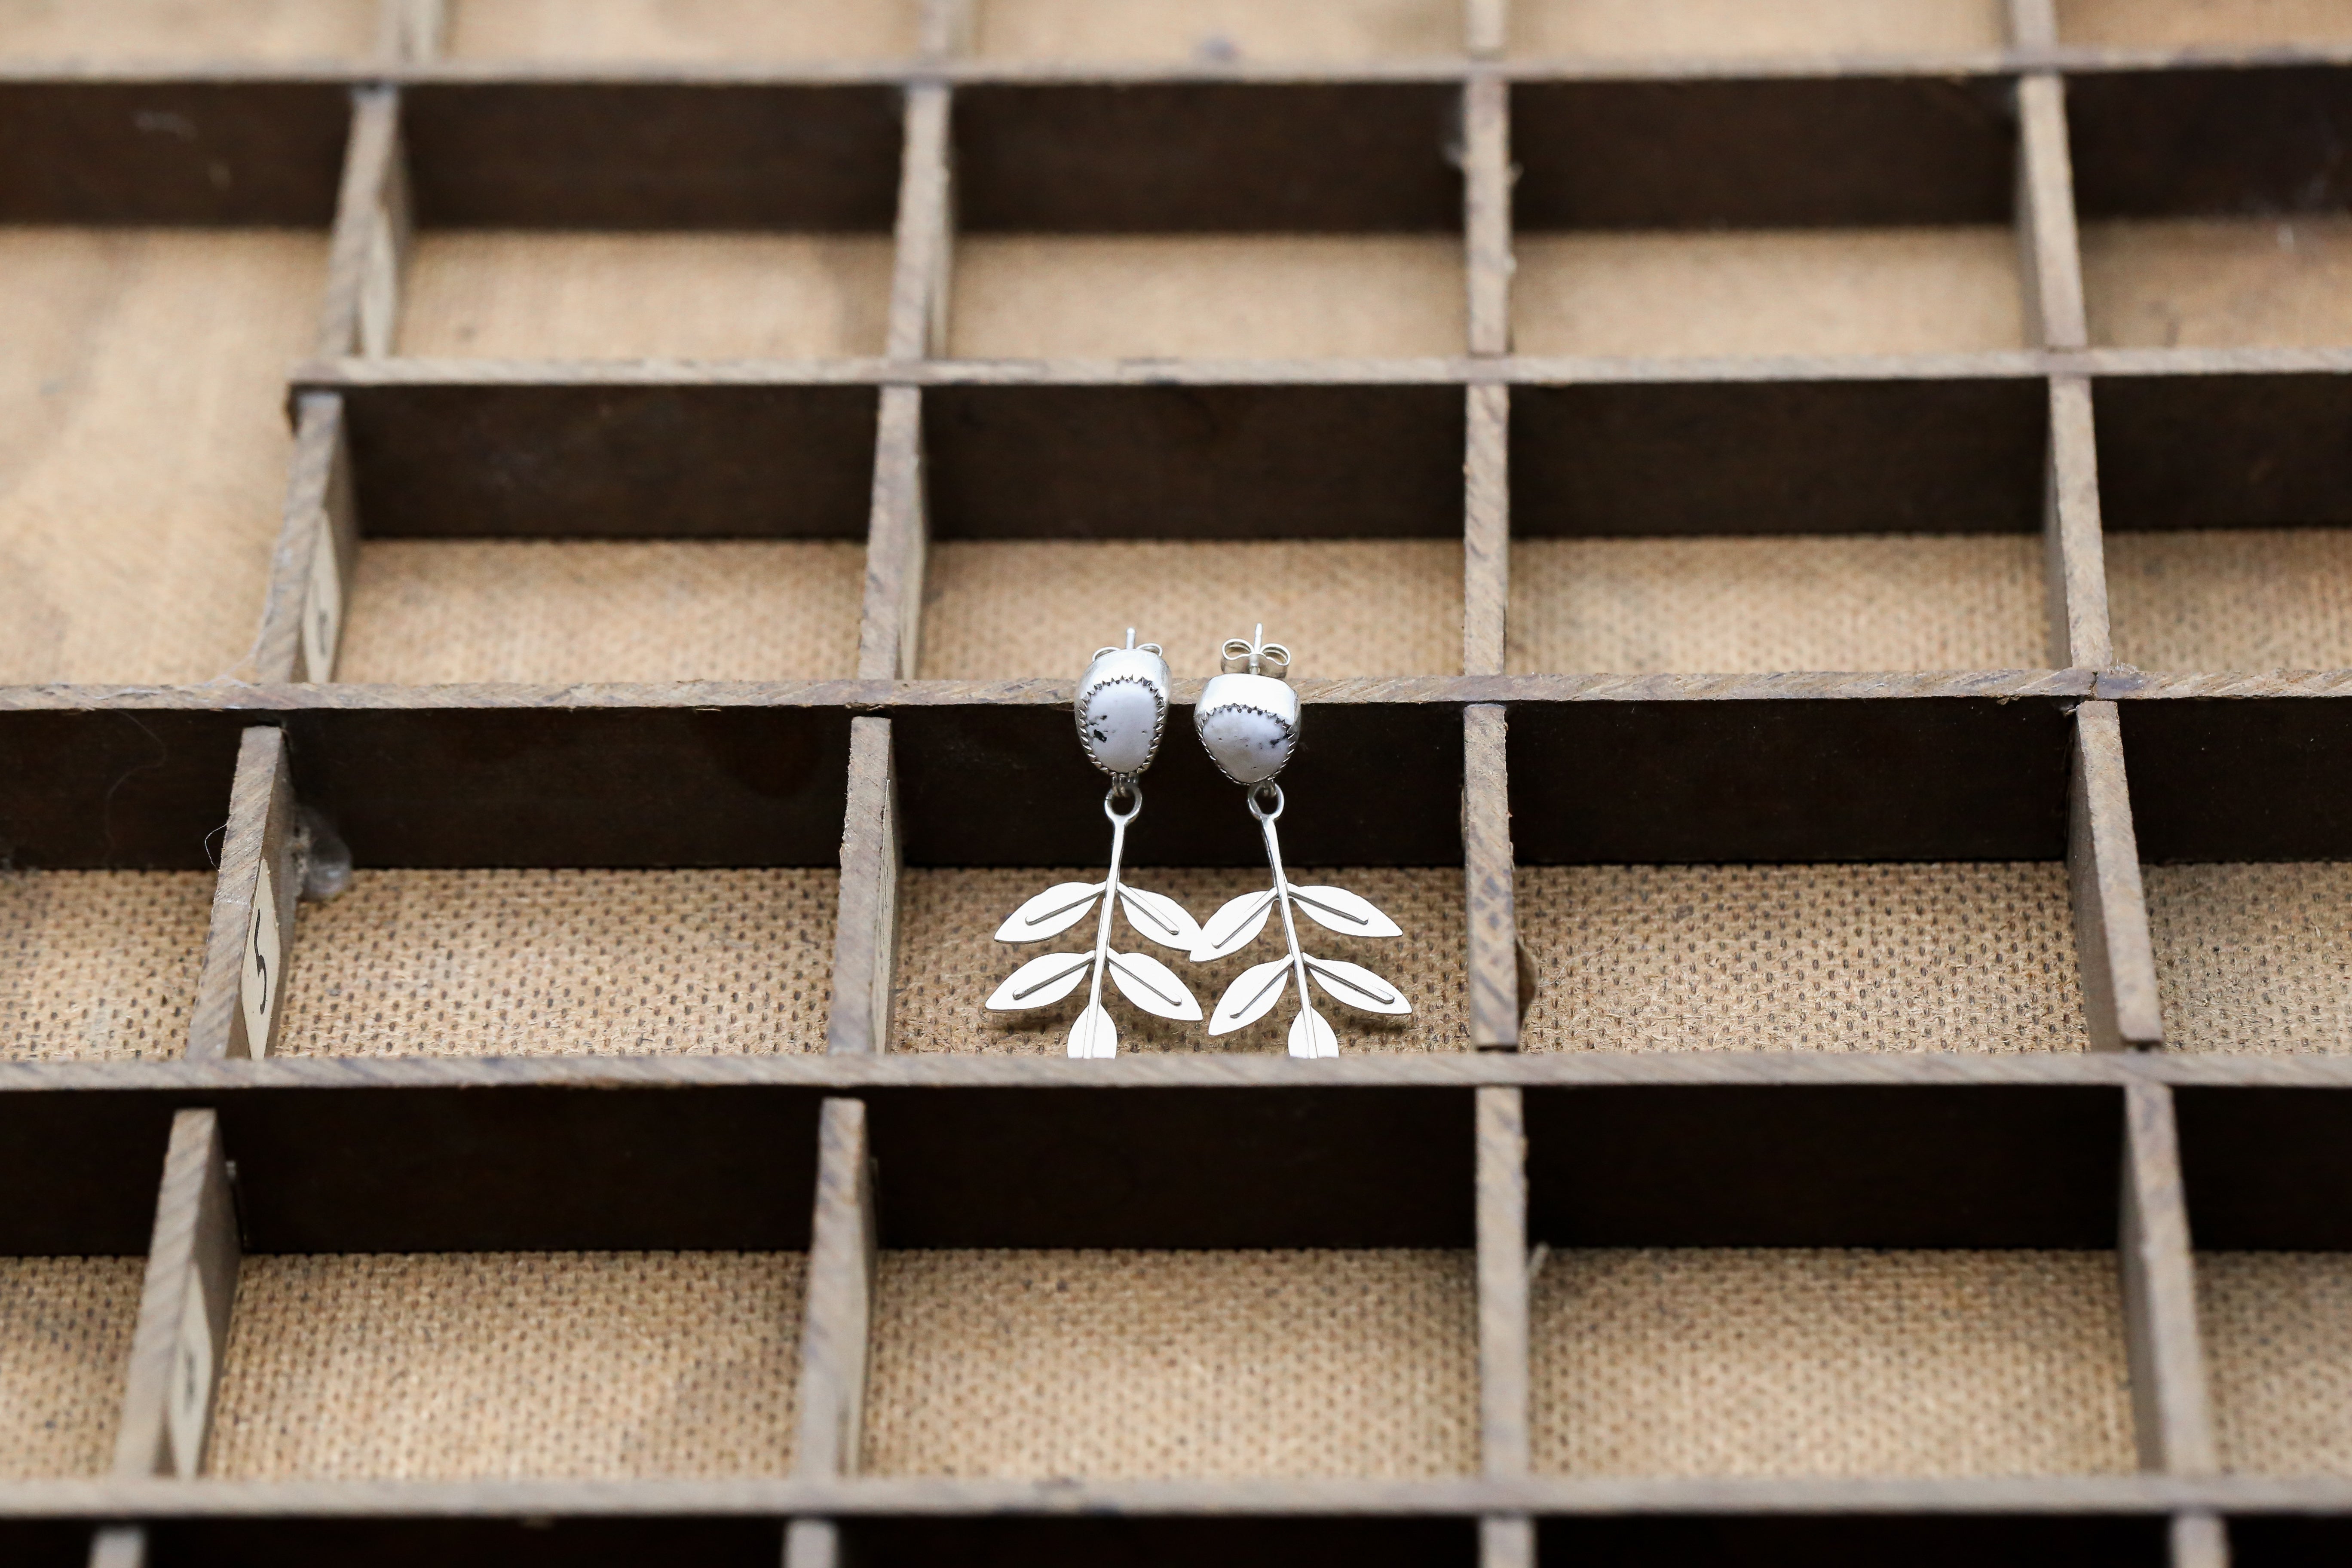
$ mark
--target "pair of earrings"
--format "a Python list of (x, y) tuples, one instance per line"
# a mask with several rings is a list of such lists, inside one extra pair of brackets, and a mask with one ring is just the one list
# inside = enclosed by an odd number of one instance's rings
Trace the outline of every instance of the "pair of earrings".
[(1117, 1055), (1118, 1030), (1103, 1003), (1105, 980), (1139, 1010), (1176, 1022), (1201, 1022), (1201, 1005), (1176, 973), (1149, 952), (1115, 951), (1110, 944), (1115, 908), (1139, 935), (1203, 963), (1231, 956), (1255, 940), (1278, 910), (1288, 952), (1237, 975), (1208, 1017), (1211, 1037), (1232, 1033), (1262, 1019), (1295, 984), (1300, 1007), (1288, 1031), (1288, 1054), (1300, 1058), (1337, 1057), (1338, 1036), (1316, 1006), (1312, 981), (1334, 1000), (1368, 1013), (1405, 1016), (1412, 1006), (1399, 990), (1362, 965), (1310, 955), (1299, 945), (1299, 914), (1332, 931), (1360, 937), (1399, 937), (1401, 929), (1366, 899), (1337, 887), (1294, 885), (1286, 877), (1276, 827), (1286, 799), (1276, 779), (1294, 754), (1300, 736), (1300, 701), (1286, 681), (1288, 649), (1264, 642), (1262, 625), (1250, 639), (1231, 638), (1221, 647), (1221, 674), (1207, 682), (1194, 712), (1198, 736), (1222, 774), (1245, 789), (1244, 805), (1262, 830), (1272, 887), (1235, 898), (1201, 923), (1171, 898), (1132, 886), (1120, 877), (1127, 830), (1143, 808), (1139, 780), (1157, 754), (1170, 704), (1170, 672), (1158, 644), (1137, 645), (1130, 628), (1126, 647), (1098, 649), (1079, 683), (1075, 706), (1079, 741), (1089, 760), (1113, 781), (1102, 806), (1113, 827), (1108, 876), (1103, 881), (1058, 883), (1024, 903), (995, 932), (1006, 943), (1043, 942), (1097, 914), (1092, 952), (1050, 953), (1023, 964), (989, 996), (987, 1008), (1013, 1012), (1051, 1005), (1088, 983), (1088, 999), (1068, 1036), (1070, 1058), (1108, 1058)]

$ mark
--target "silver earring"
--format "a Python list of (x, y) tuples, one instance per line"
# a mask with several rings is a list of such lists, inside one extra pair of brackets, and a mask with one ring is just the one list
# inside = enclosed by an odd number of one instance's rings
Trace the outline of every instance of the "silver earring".
[(1213, 762), (1228, 779), (1245, 787), (1247, 807), (1261, 827), (1273, 879), (1272, 889), (1234, 899), (1209, 919), (1191, 956), (1195, 963), (1222, 959), (1256, 938), (1278, 906), (1288, 949), (1287, 956), (1253, 966), (1233, 981), (1211, 1016), (1212, 1037), (1244, 1028), (1271, 1011), (1294, 979), (1301, 1007), (1288, 1032), (1288, 1053), (1295, 1058), (1337, 1057), (1336, 1033), (1315, 1008), (1309, 976), (1334, 999), (1367, 1013), (1408, 1016), (1412, 1008), (1401, 991), (1370, 970), (1350, 963), (1310, 956), (1299, 945), (1295, 910), (1334, 932), (1364, 937), (1395, 937), (1402, 934), (1393, 921), (1364, 898), (1334, 886), (1292, 886), (1285, 874), (1276, 825), (1284, 809), (1284, 793), (1273, 781), (1291, 759), (1300, 737), (1300, 704), (1285, 679), (1291, 660), (1286, 647), (1264, 643), (1262, 625), (1250, 639), (1229, 639), (1222, 648), (1221, 674), (1207, 682), (1195, 710), (1196, 730)]
[(1139, 780), (1156, 756), (1170, 705), (1170, 674), (1159, 645), (1137, 646), (1129, 628), (1126, 647), (1098, 649), (1080, 681), (1074, 708), (1079, 742), (1089, 760), (1113, 780), (1102, 806), (1113, 827), (1108, 878), (1104, 881), (1059, 883), (1026, 901), (997, 930), (996, 941), (1012, 943), (1043, 941), (1075, 926), (1101, 901), (1092, 952), (1050, 953), (1023, 964), (987, 999), (986, 1007), (999, 1011), (1027, 1010), (1057, 1003), (1090, 977), (1089, 996), (1067, 1039), (1070, 1058), (1111, 1058), (1117, 1054), (1118, 1031), (1102, 1002), (1105, 975), (1131, 1004), (1152, 1016), (1181, 1022), (1200, 1021), (1202, 1010), (1188, 988), (1164, 963), (1144, 952), (1118, 952), (1109, 946), (1114, 905), (1123, 910), (1131, 928), (1152, 942), (1188, 952), (1199, 944), (1202, 932), (1191, 915), (1172, 899), (1128, 885), (1120, 876), (1126, 832), (1142, 808)]

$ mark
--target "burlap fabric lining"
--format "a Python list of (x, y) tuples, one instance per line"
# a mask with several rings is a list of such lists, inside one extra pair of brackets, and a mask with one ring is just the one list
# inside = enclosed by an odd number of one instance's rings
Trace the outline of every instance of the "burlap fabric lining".
[[(1095, 927), (1090, 919), (1056, 940), (1016, 946), (994, 942), (993, 931), (1023, 901), (1059, 881), (1099, 879), (1099, 868), (991, 869), (910, 869), (900, 880), (901, 923), (891, 1048), (898, 1051), (1063, 1055), (1071, 1025), (1085, 1004), (1086, 988), (1053, 1006), (1018, 1013), (991, 1013), (982, 1004), (1019, 964), (1050, 952), (1090, 952)], [(1416, 1009), (1410, 1018), (1391, 1019), (1354, 1011), (1318, 992), (1318, 1009), (1333, 1024), (1344, 1053), (1466, 1049), (1465, 888), (1459, 868), (1347, 868), (1333, 870), (1291, 868), (1294, 884), (1336, 884), (1370, 899), (1404, 930), (1402, 939), (1346, 938), (1301, 920), (1300, 943), (1314, 955), (1360, 963), (1402, 989)], [(1202, 1026), (1154, 1019), (1129, 1005), (1107, 985), (1105, 1000), (1118, 1031), (1120, 1050), (1282, 1052), (1297, 1006), (1293, 996), (1246, 1029), (1212, 1039)], [(1160, 958), (1190, 987), (1206, 1016), (1239, 973), (1285, 952), (1279, 917), (1244, 952), (1213, 963), (1194, 965), (1183, 954), (1139, 938), (1120, 915), (1114, 920), (1112, 944)], [(1172, 897), (1201, 921), (1229, 900), (1272, 885), (1265, 869), (1135, 868), (1123, 874), (1133, 885)]]
[(243, 669), (257, 638), (290, 453), (283, 405), (286, 366), (309, 348), (324, 276), (325, 240), (317, 235), (261, 231), (169, 231), (0, 227), (0, 682), (203, 682)]
[(1457, 0), (1318, 0), (1313, 4), (1268, 5), (1257, 0), (982, 0), (975, 7), (975, 50), (985, 56), (1008, 58), (1171, 62), (1202, 60), (1345, 62), (1458, 55), (1462, 49), (1462, 23)]
[(240, 1479), (378, 1479), (708, 1477), (785, 1474), (792, 1461), (804, 1258), (799, 1254), (667, 1253), (491, 1254), (252, 1256), (242, 1270), (207, 1464), (210, 1474)]
[(301, 906), (289, 956), (279, 1051), (298, 1055), (402, 1055), (765, 1054), (824, 1051), (839, 874), (821, 868), (721, 870), (360, 870), (341, 899)]
[(864, 583), (864, 546), (844, 542), (655, 542), (380, 540), (362, 546), (337, 675), (343, 681), (435, 684), (495, 680), (541, 682), (846, 678), (855, 674)]
[(0, 57), (167, 60), (352, 58), (370, 52), (375, 37), (378, 0), (14, 0), (0, 8)]
[(2352, 1381), (2352, 1253), (2210, 1253), (2197, 1256), (2199, 1309), (2218, 1445), (2225, 1468), (2275, 1475), (2352, 1474), (2352, 1403), (2344, 1396)]
[(215, 878), (209, 872), (70, 871), (0, 871), (0, 1058), (176, 1058), (185, 1049), (190, 1011), (203, 959)]
[(1433, 236), (1023, 236), (960, 237), (956, 248), (950, 353), (962, 357), (1365, 357), (1460, 354), (1466, 345), (1466, 304), (1463, 249), (1458, 238)]
[(447, 51), (460, 57), (645, 61), (726, 60), (788, 61), (891, 58), (911, 54), (916, 37), (916, 0), (451, 0)]
[(1475, 1307), (1473, 1255), (1450, 1251), (1131, 1252), (928, 1251), (884, 1253), (879, 1264), (865, 1461), (871, 1472), (970, 1477), (1413, 1477), (1475, 1472), (1477, 1461)]
[(2143, 868), (2168, 1045), (2178, 1049), (2236, 1052), (2352, 1052), (2352, 863), (2215, 864)]
[(1459, 674), (1462, 658), (1462, 546), (1453, 539), (1319, 542), (986, 541), (935, 542), (927, 564), (920, 674), (927, 679), (983, 679), (1045, 676), (1075, 679), (1096, 647), (1118, 644), (1131, 626), (1141, 641), (1160, 643), (1178, 677), (1213, 676), (1222, 642), (1263, 622), (1266, 637), (1293, 649), (1295, 676), (1326, 677)]
[(1540, 1471), (1633, 1475), (1996, 1475), (2129, 1471), (2135, 1461), (2116, 1259), (2108, 1252), (1614, 1249), (1553, 1252), (1535, 1278), (1531, 1307), (1534, 1463)]
[(2067, 42), (2155, 46), (2229, 43), (2264, 44), (2352, 40), (2352, 15), (2336, 0), (2056, 0), (2062, 39)]
[[(2088, 326), (2093, 343), (2126, 347), (2340, 346), (2352, 343), (2352, 217), (2305, 214), (2294, 217), (2105, 221), (2082, 226), (2082, 252)], [(2352, 40), (2352, 26), (2339, 35)]]
[(0, 1479), (98, 1474), (110, 1464), (145, 1264), (139, 1258), (0, 1258)]
[(2026, 343), (2015, 237), (2005, 225), (1951, 227), (1790, 231), (1526, 233), (1514, 238), (1513, 344), (1522, 353), (1615, 356), (1929, 353), (2016, 349)]
[(885, 343), (893, 248), (888, 236), (466, 231), (423, 234), (413, 254), (402, 302), (401, 353), (414, 355), (480, 358), (835, 358), (880, 354)]
[(1524, 1050), (2021, 1052), (2084, 1050), (2087, 1045), (2065, 868), (2046, 863), (1522, 868), (1516, 885), (1521, 937), (1539, 973), (1538, 989), (1521, 1029)]
[(2024, 535), (1521, 540), (1513, 545), (1508, 663), (1513, 673), (1736, 673), (1759, 671), (2033, 668), (2047, 665), (2041, 540)]
[(2316, 528), (2107, 533), (2104, 542), (2116, 658), (2145, 669), (2314, 669), (2352, 667), (2352, 530)]
[(1510, 49), (1517, 56), (1662, 56), (1701, 57), (1989, 51), (2006, 43), (2005, 16), (1998, 0), (1777, 0), (1767, 5), (1749, 0), (1678, 0), (1668, 5), (1651, 0), (1512, 0)]

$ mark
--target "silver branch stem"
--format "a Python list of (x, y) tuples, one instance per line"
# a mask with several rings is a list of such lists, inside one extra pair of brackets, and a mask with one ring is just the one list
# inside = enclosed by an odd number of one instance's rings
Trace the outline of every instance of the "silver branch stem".
[(1109, 950), (1113, 913), (1118, 899), (1125, 833), (1129, 825), (1140, 812), (1140, 792), (1129, 784), (1133, 806), (1123, 817), (1112, 808), (1118, 792), (1116, 784), (1105, 799), (1104, 809), (1114, 828), (1108, 875), (1098, 917), (1090, 982), (1088, 1008), (1099, 1006)]
[(1316, 1013), (1305, 958), (1297, 938), (1289, 889), (1279, 847), (1275, 815), (1255, 810), (1261, 826), (1273, 878), (1276, 903), (1280, 909), (1302, 1013), (1309, 1016)]

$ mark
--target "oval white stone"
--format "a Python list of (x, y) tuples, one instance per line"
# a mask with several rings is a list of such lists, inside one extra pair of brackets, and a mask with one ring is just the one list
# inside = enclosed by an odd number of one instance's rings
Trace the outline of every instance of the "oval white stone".
[(1120, 680), (1098, 685), (1087, 693), (1079, 723), (1092, 756), (1101, 769), (1116, 774), (1139, 773), (1151, 763), (1161, 722), (1159, 695), (1149, 686), (1134, 680)]
[(1196, 725), (1204, 746), (1223, 773), (1236, 783), (1251, 786), (1276, 775), (1288, 762), (1296, 741), (1296, 731), (1274, 715), (1248, 708), (1229, 706), (1199, 713)]

